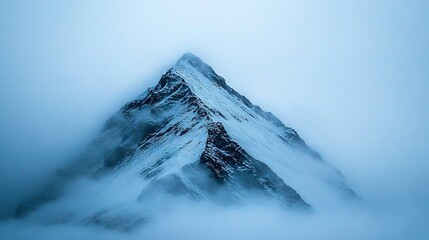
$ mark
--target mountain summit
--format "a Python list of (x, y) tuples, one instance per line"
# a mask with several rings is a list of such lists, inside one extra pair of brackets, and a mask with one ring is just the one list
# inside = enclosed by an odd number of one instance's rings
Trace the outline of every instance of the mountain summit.
[(154, 201), (162, 196), (177, 197), (195, 200), (205, 200), (225, 204), (233, 204), (249, 202), (258, 199), (264, 199), (278, 203), (288, 209), (309, 209), (332, 205), (335, 201), (354, 194), (338, 171), (324, 160), (302, 140), (295, 130), (284, 125), (277, 117), (255, 105), (226, 84), (225, 80), (199, 58), (190, 53), (186, 53), (161, 78), (158, 84), (123, 106), (120, 111), (108, 120), (99, 136), (88, 147), (79, 160), (62, 172), (62, 176), (89, 176), (102, 182), (102, 186), (76, 191), (74, 195), (92, 195), (85, 210), (67, 214), (67, 218), (90, 222), (109, 227), (129, 228), (143, 219), (145, 206), (154, 206)]

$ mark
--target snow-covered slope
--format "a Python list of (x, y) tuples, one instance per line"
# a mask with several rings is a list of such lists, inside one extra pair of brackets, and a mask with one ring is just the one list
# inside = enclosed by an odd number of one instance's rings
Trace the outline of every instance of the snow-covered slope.
[(55, 217), (67, 221), (85, 221), (110, 227), (119, 225), (123, 228), (128, 228), (141, 221), (152, 201), (162, 194), (200, 200), (227, 203), (240, 203), (262, 198), (277, 202), (291, 209), (306, 209), (322, 207), (333, 203), (345, 197), (354, 196), (353, 191), (349, 189), (340, 173), (321, 158), (319, 154), (308, 147), (294, 130), (287, 127), (271, 113), (265, 112), (228, 86), (223, 78), (217, 75), (212, 68), (193, 55), (189, 53), (181, 57), (177, 63), (162, 76), (158, 84), (127, 104), (115, 115), (107, 121), (101, 134), (88, 148), (78, 161), (61, 173), (66, 176), (84, 175), (99, 179), (100, 184), (75, 191), (71, 199), (90, 195), (77, 213), (71, 203), (70, 209), (61, 209), (65, 213), (60, 217)]

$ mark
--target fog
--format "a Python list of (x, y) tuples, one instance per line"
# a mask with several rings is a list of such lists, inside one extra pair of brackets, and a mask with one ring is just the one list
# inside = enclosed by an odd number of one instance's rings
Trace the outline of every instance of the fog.
[[(41, 238), (54, 239), (59, 234), (75, 238), (135, 238), (143, 236), (154, 239), (197, 239), (213, 237), (262, 239), (261, 233), (269, 239), (291, 238), (300, 239), (355, 239), (426, 239), (428, 234), (423, 227), (429, 225), (429, 193), (426, 186), (429, 179), (429, 109), (426, 105), (429, 101), (429, 28), (429, 3), (425, 1), (341, 1), (337, 0), (271, 1), (201, 1), (195, 0), (173, 1), (48, 1), (6, 1), (0, 1), (0, 218), (0, 237), (8, 239), (30, 239), (36, 232)], [(341, 171), (363, 202), (358, 206), (344, 206), (303, 216), (293, 216), (278, 211), (272, 206), (248, 206), (230, 209), (217, 206), (193, 206), (186, 202), (145, 226), (129, 233), (65, 224), (46, 224), (35, 221), (11, 219), (15, 208), (49, 183), (56, 170), (72, 160), (101, 129), (105, 120), (126, 103), (157, 82), (162, 74), (184, 53), (189, 51), (202, 58), (235, 89), (265, 110), (273, 112), (288, 126), (293, 127), (307, 143)]]
[(194, 206), (180, 207), (131, 232), (121, 232), (88, 226), (81, 226), (61, 224), (42, 225), (20, 221), (10, 221), (3, 223), (0, 227), (0, 234), (6, 239), (34, 239), (34, 236), (43, 236), (43, 239), (58, 239), (58, 235), (63, 239), (203, 239), (271, 239), (275, 240), (288, 238), (293, 239), (409, 239), (427, 239), (426, 223), (419, 221), (404, 221), (403, 217), (415, 219), (423, 216), (411, 214), (398, 216), (394, 214), (376, 210), (358, 209), (338, 209), (334, 211), (308, 215), (296, 215), (279, 211), (276, 207), (267, 206), (261, 207), (253, 206), (230, 208), (201, 205)]

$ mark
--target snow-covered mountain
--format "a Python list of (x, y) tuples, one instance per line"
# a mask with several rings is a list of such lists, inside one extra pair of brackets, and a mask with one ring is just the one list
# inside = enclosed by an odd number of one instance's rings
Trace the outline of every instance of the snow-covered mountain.
[[(151, 207), (164, 195), (195, 200), (205, 200), (218, 203), (243, 203), (257, 199), (264, 199), (284, 205), (286, 209), (307, 209), (323, 207), (354, 195), (353, 191), (348, 187), (339, 171), (325, 161), (301, 139), (295, 130), (286, 126), (272, 114), (264, 111), (227, 85), (224, 79), (215, 73), (211, 67), (192, 54), (188, 53), (179, 59), (177, 63), (162, 76), (158, 84), (127, 104), (116, 114), (107, 121), (102, 132), (90, 145), (82, 156), (69, 167), (61, 172), (61, 176), (89, 176), (99, 180), (99, 184), (73, 189), (73, 196), (65, 196), (57, 198), (56, 202), (71, 202), (59, 211), (64, 213), (55, 215), (54, 219), (64, 221), (82, 221), (110, 227), (130, 228), (142, 221)], [(52, 213), (55, 208), (55, 202), (42, 205)], [(73, 206), (73, 202), (79, 202), (80, 206)], [(84, 181), (76, 179), (70, 181)], [(78, 186), (85, 186), (84, 182)], [(85, 201), (73, 201), (77, 199)]]

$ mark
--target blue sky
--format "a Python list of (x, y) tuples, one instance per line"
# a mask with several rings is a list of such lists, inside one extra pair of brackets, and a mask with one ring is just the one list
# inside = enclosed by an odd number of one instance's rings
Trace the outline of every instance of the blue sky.
[(0, 1), (0, 196), (10, 195), (15, 197), (1, 199), (3, 212), (7, 212), (20, 201), (42, 186), (55, 169), (63, 165), (72, 153), (79, 151), (100, 129), (104, 121), (126, 102), (156, 83), (159, 78), (184, 52), (191, 51), (208, 63), (235, 89), (266, 110), (272, 111), (287, 125), (296, 129), (309, 144), (340, 169), (363, 196), (376, 202), (394, 201), (394, 207), (411, 201), (428, 212), (429, 194), (423, 190), (429, 179), (429, 107), (429, 30), (429, 1), (341, 1), (337, 0), (317, 1), (313, 0), (293, 1), (199, 1), (195, 0), (175, 1), (18, 1)]

